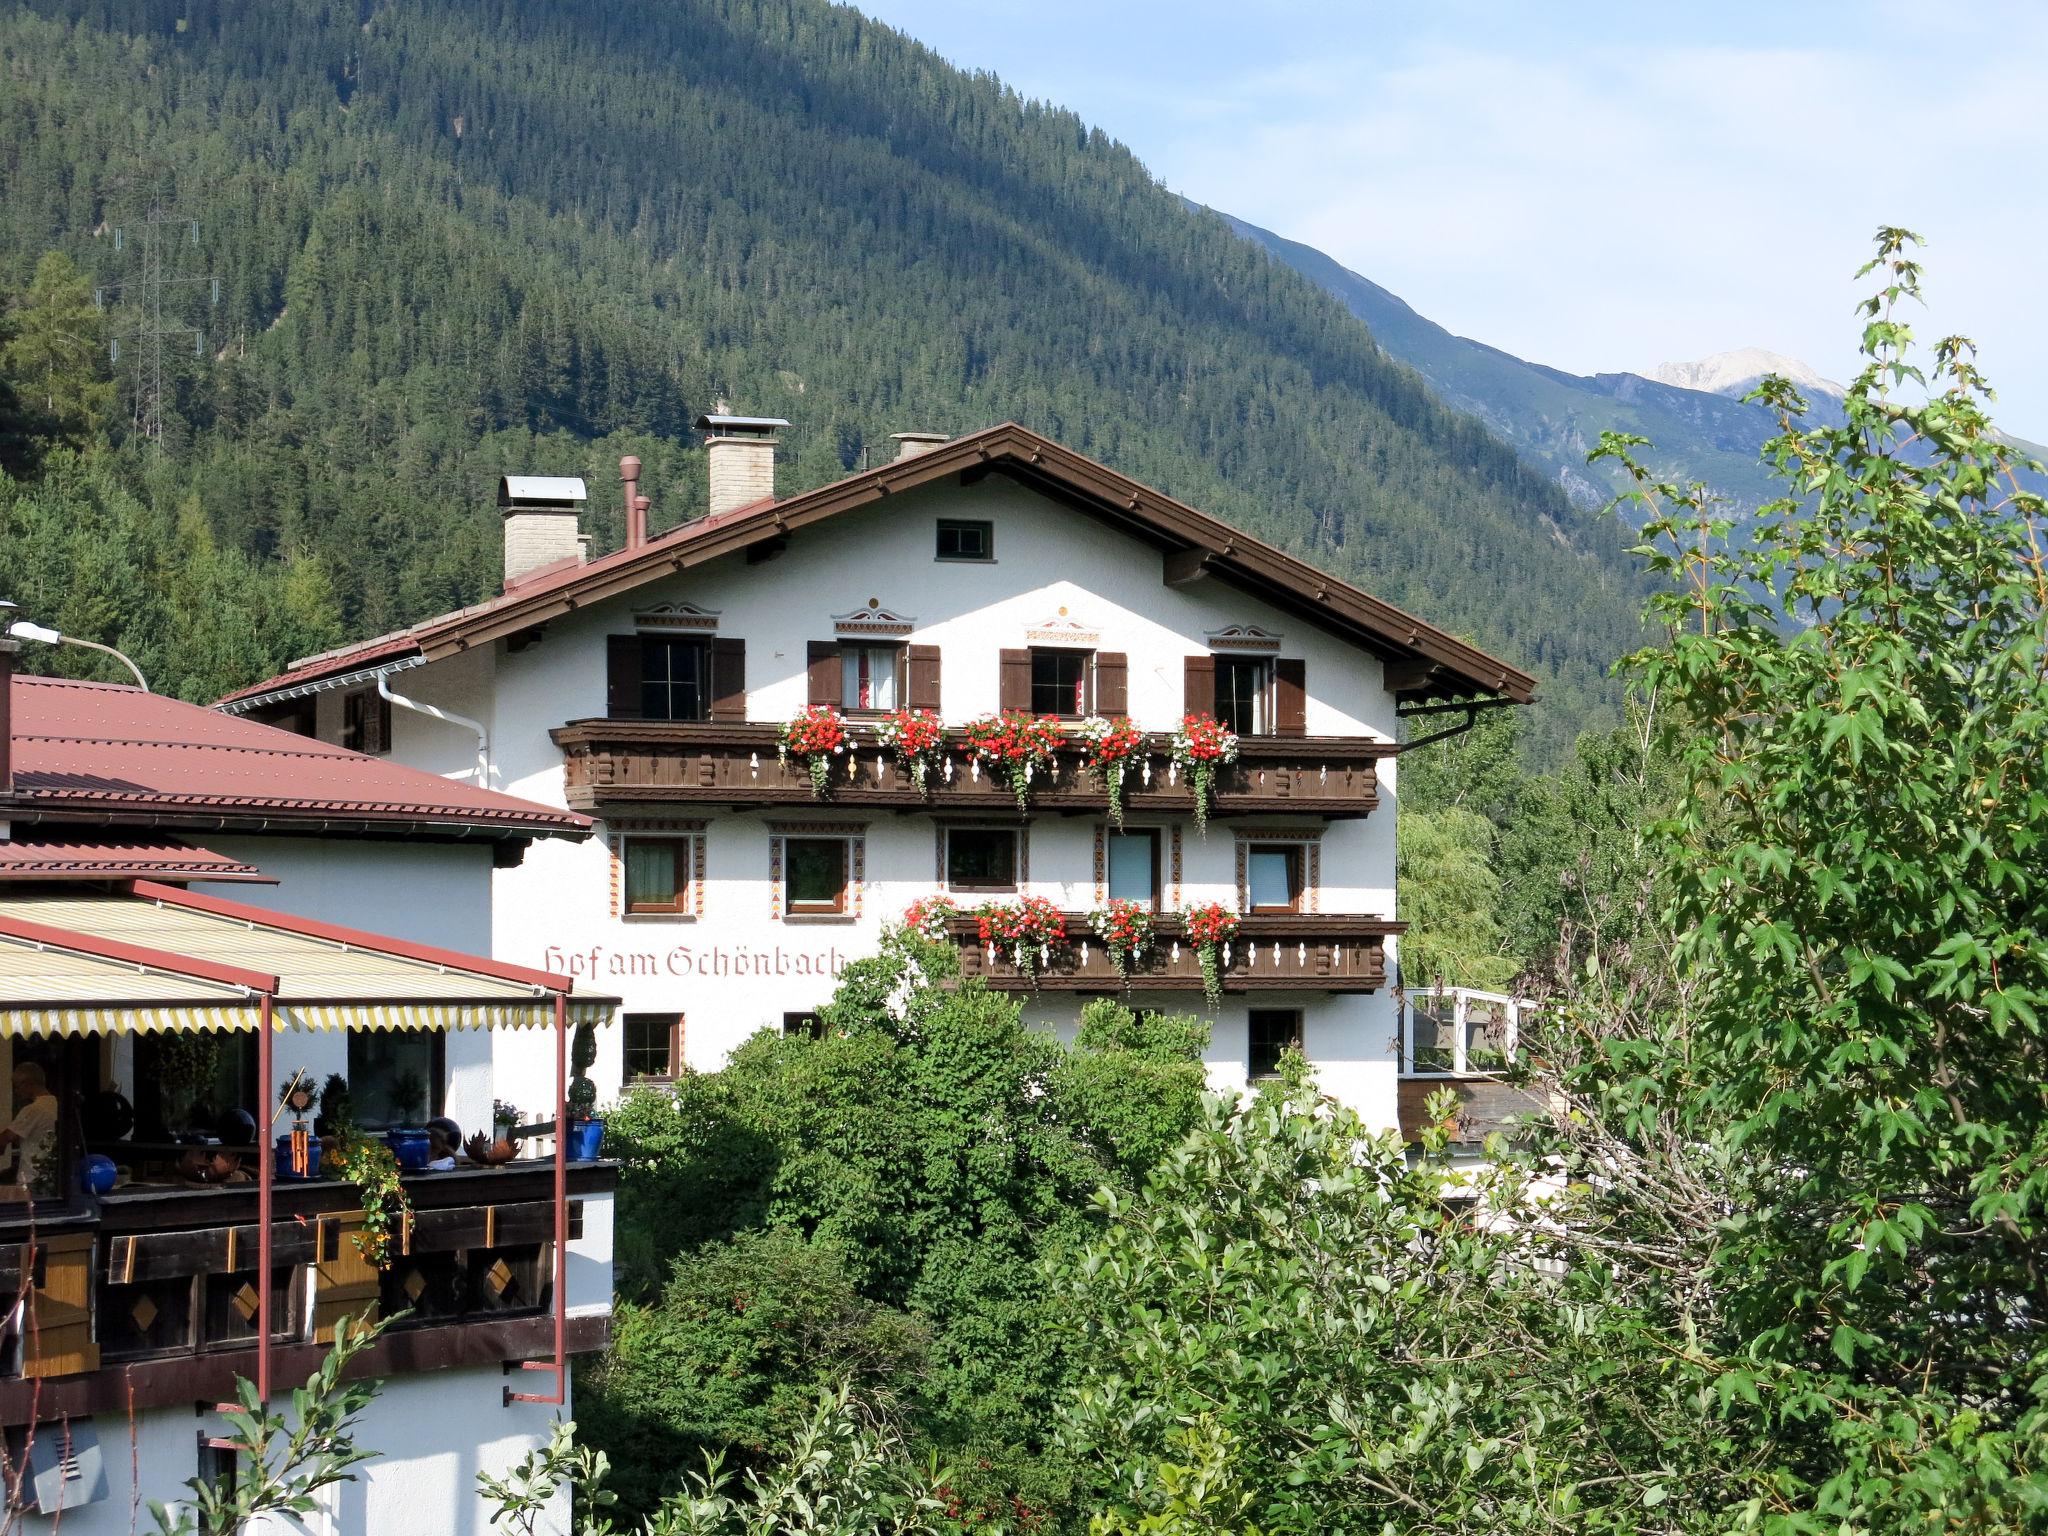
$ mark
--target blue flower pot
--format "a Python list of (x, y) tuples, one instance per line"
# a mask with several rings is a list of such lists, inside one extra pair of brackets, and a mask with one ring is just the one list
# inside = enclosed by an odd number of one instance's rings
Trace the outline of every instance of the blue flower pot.
[(315, 1178), (320, 1174), (322, 1151), (321, 1142), (316, 1138), (308, 1137), (306, 1171), (303, 1175), (294, 1171), (292, 1166), (291, 1133), (283, 1133), (276, 1138), (275, 1149), (275, 1176), (279, 1179)]
[(595, 1119), (571, 1121), (569, 1133), (568, 1158), (574, 1161), (590, 1161), (598, 1159), (605, 1122)]
[(425, 1129), (394, 1129), (386, 1132), (386, 1142), (403, 1172), (417, 1172), (425, 1169), (430, 1159), (430, 1135)]
[(104, 1195), (113, 1189), (118, 1177), (117, 1165), (111, 1158), (100, 1154), (91, 1154), (82, 1158), (76, 1168), (81, 1191), (95, 1195)]

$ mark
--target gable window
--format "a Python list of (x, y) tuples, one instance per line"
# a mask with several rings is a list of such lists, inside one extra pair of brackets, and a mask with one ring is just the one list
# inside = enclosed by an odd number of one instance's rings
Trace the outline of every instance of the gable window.
[(376, 755), (389, 753), (392, 714), (390, 701), (374, 690), (365, 689), (348, 693), (344, 699), (342, 745), (346, 749)]
[(1253, 912), (1292, 912), (1300, 910), (1303, 887), (1303, 847), (1299, 844), (1252, 844), (1247, 851), (1247, 906)]
[(1031, 678), (1031, 712), (1037, 715), (1080, 717), (1089, 713), (1089, 682), (1091, 652), (1062, 649), (1033, 649), (1030, 654)]
[(652, 1013), (628, 1013), (623, 1016), (623, 1081), (626, 1086), (639, 1081), (668, 1081), (681, 1075), (684, 1019), (677, 1013)]
[(991, 522), (978, 520), (940, 519), (937, 524), (936, 559), (943, 561), (989, 562), (993, 559), (993, 531)]
[(1106, 837), (1107, 893), (1110, 900), (1131, 900), (1155, 907), (1158, 903), (1159, 835), (1156, 829), (1130, 829), (1120, 832), (1111, 829)]
[(1267, 1079), (1277, 1075), (1282, 1054), (1289, 1048), (1301, 1049), (1303, 1015), (1296, 1009), (1253, 1009), (1249, 1012), (1248, 1039), (1248, 1075), (1254, 1079)]
[(842, 837), (818, 838), (789, 837), (784, 844), (785, 910), (792, 915), (837, 915), (845, 913), (848, 889), (848, 841)]
[(625, 913), (675, 915), (688, 913), (693, 861), (693, 843), (690, 837), (637, 836), (625, 837), (623, 847)]
[(1215, 692), (1214, 715), (1228, 728), (1240, 735), (1266, 734), (1269, 729), (1272, 664), (1270, 658), (1226, 655), (1215, 657)]
[(642, 719), (693, 721), (708, 720), (711, 715), (710, 645), (703, 638), (651, 635), (642, 635), (639, 640), (640, 668), (640, 704)]
[(945, 884), (950, 891), (1004, 892), (1017, 890), (1018, 846), (1019, 831), (1013, 829), (950, 827), (946, 833)]
[(349, 1030), (347, 1041), (347, 1079), (353, 1111), (363, 1128), (422, 1127), (427, 1119), (442, 1114), (445, 1079), (445, 1031), (423, 1029)]
[(841, 645), (839, 649), (840, 679), (840, 708), (848, 710), (893, 710), (899, 707), (902, 648), (891, 645)]

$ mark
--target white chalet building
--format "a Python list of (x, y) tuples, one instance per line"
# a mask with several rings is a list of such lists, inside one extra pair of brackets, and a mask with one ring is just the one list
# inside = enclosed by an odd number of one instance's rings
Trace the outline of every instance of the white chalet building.
[[(774, 497), (775, 420), (708, 416), (711, 513), (649, 538), (635, 460), (624, 461), (628, 547), (587, 561), (578, 534), (581, 481), (509, 477), (503, 484), (506, 590), (489, 601), (299, 665), (219, 706), (599, 819), (596, 838), (543, 843), (495, 876), (491, 954), (624, 999), (594, 1074), (607, 1091), (688, 1068), (714, 1070), (755, 1031), (804, 1027), (847, 961), (869, 953), (911, 902), (942, 892), (962, 906), (1040, 896), (1064, 911), (1073, 946), (1028, 980), (956, 921), (964, 969), (1022, 994), (1028, 1018), (1071, 1030), (1083, 997), (1122, 989), (1086, 917), (1113, 898), (1146, 901), (1159, 915), (1156, 943), (1129, 983), (1133, 1004), (1212, 1018), (1211, 1080), (1226, 1086), (1270, 1070), (1284, 1044), (1298, 1039), (1327, 1087), (1383, 1127), (1397, 1124), (1395, 770), (1400, 713), (1454, 701), (1528, 701), (1532, 678), (1411, 616), (1170, 498), (1013, 424), (950, 440), (903, 433), (897, 460), (801, 495)], [(1151, 737), (1119, 830), (1076, 745), (1032, 784), (1028, 812), (958, 743), (960, 727), (1007, 709), (1061, 717), (1124, 716)], [(1168, 751), (1169, 736), (1189, 712), (1217, 715), (1241, 733), (1240, 759), (1220, 775), (1206, 831)], [(782, 725), (812, 703), (843, 709), (857, 742), (819, 799), (803, 764), (778, 761)], [(866, 724), (889, 707), (933, 710), (950, 732), (946, 760), (923, 792)], [(1178, 914), (1212, 902), (1243, 915), (1213, 1010)], [(499, 1090), (544, 1098), (552, 1068), (539, 1039), (497, 1041)]]

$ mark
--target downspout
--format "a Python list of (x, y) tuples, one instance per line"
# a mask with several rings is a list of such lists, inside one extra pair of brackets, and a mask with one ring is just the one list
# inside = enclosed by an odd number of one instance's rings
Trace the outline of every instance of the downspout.
[(389, 673), (379, 672), (377, 676), (377, 690), (380, 697), (401, 708), (471, 730), (477, 736), (477, 756), (476, 782), (479, 788), (489, 788), (489, 739), (487, 729), (481, 722), (461, 714), (421, 702), (395, 692), (389, 686)]

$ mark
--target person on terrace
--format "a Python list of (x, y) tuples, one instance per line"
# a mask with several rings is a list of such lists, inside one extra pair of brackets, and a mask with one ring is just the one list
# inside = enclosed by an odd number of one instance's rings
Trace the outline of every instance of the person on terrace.
[(40, 1165), (53, 1153), (59, 1103), (50, 1091), (43, 1066), (31, 1060), (16, 1063), (12, 1075), (13, 1100), (19, 1107), (12, 1122), (0, 1132), (0, 1149), (18, 1147), (15, 1183), (23, 1189), (33, 1189), (39, 1182)]

